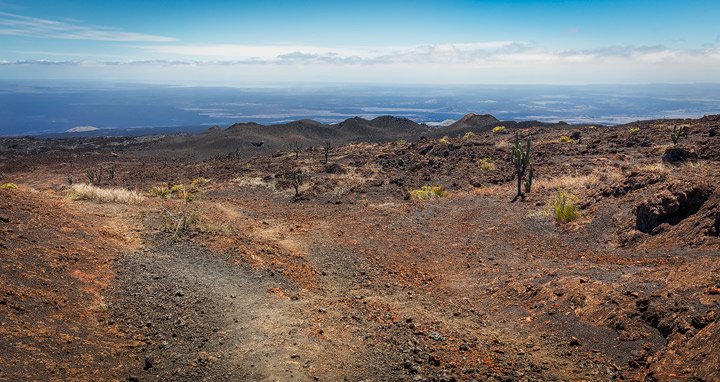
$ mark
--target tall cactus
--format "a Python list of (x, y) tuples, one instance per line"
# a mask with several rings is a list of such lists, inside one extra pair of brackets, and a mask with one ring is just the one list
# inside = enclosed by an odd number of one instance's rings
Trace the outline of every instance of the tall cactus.
[(324, 147), (324, 163), (327, 164), (328, 162), (328, 158), (331, 147), (331, 145), (330, 141), (325, 141), (324, 144), (323, 149)]
[[(511, 153), (513, 165), (515, 166), (515, 175), (517, 179), (517, 194), (514, 200), (520, 197), (525, 197), (522, 191), (523, 179), (525, 179), (525, 184), (526, 192), (530, 191), (532, 183), (533, 172), (530, 159), (531, 149), (531, 137), (528, 137), (524, 148), (520, 141), (519, 132), (516, 132), (515, 137), (515, 142), (512, 148), (512, 152)], [(530, 170), (526, 179), (526, 176), (526, 171)]]
[(676, 146), (681, 139), (682, 138), (687, 136), (687, 130), (685, 126), (682, 126), (674, 125), (671, 134), (671, 139), (674, 145)]
[(304, 179), (303, 173), (299, 169), (295, 171), (294, 177), (292, 183), (293, 186), (295, 191), (295, 197), (298, 197), (300, 194), (300, 190), (299, 192), (300, 187), (303, 183)]
[(524, 183), (525, 193), (527, 193), (531, 192), (531, 190), (533, 179), (534, 174), (533, 167), (534, 166), (530, 165), (527, 176)]

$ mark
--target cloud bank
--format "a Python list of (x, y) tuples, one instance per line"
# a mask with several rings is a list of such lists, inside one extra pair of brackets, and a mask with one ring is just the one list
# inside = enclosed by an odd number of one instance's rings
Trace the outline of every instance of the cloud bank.
[(25, 36), (56, 39), (105, 41), (138, 42), (170, 42), (176, 40), (173, 38), (140, 33), (127, 32), (113, 28), (98, 26), (91, 26), (32, 17), (25, 16), (4, 12), (0, 12), (0, 35), (19, 36)]
[(60, 64), (71, 65), (175, 65), (179, 66), (275, 64), (280, 65), (313, 65), (317, 64), (338, 65), (381, 65), (402, 64), (417, 65), (434, 64), (465, 65), (498, 63), (512, 65), (551, 64), (575, 64), (625, 61), (648, 64), (679, 63), (720, 63), (720, 47), (712, 46), (701, 49), (680, 49), (661, 46), (614, 46), (591, 49), (554, 50), (526, 42), (499, 41), (489, 42), (450, 44), (429, 44), (406, 47), (352, 47), (340, 48), (313, 46), (273, 45), (156, 45), (134, 46), (149, 56), (166, 58), (121, 61), (75, 60), (30, 60), (0, 61), (4, 65)]
[[(51, 49), (9, 52), (0, 50), (0, 54), (23, 54), (19, 56), (0, 56), (0, 79), (32, 79), (105, 80), (194, 83), (269, 82), (373, 82), (396, 83), (607, 83), (686, 82), (720, 82), (720, 40), (698, 48), (675, 48), (663, 45), (622, 45), (577, 49), (557, 49), (533, 42), (508, 40), (448, 43), (432, 43), (402, 46), (324, 46), (308, 44), (187, 44), (170, 37), (124, 31), (109, 27), (84, 25), (78, 22), (50, 20), (0, 12), (0, 36), (23, 36), (41, 39), (64, 39), (114, 42), (111, 56), (93, 52), (55, 53)], [(575, 33), (578, 28), (571, 28), (567, 33)]]

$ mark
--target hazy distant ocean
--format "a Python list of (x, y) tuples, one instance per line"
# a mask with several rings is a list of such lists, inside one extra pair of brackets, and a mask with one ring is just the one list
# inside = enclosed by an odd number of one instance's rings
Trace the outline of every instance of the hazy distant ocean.
[(617, 124), (641, 119), (699, 117), (708, 114), (720, 114), (720, 84), (664, 85), (538, 86), (450, 86), (446, 87), (398, 86), (290, 86), (265, 88), (182, 87), (174, 86), (119, 84), (17, 83), (0, 82), (0, 136), (57, 133), (78, 127), (115, 128), (148, 128), (163, 127), (178, 131), (194, 131), (210, 125), (228, 126), (233, 123), (251, 121), (266, 124), (279, 123), (306, 118), (328, 123), (338, 122), (353, 116), (372, 118), (382, 115), (393, 115), (431, 124), (453, 121), (470, 112), (493, 115), (500, 119), (515, 120), (564, 121), (571, 123), (590, 123)]

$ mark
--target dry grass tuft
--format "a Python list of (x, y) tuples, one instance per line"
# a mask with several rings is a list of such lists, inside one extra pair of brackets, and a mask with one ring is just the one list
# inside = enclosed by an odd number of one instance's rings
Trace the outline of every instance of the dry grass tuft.
[(16, 189), (19, 187), (14, 183), (5, 183), (1, 185), (0, 184), (0, 189)]
[(549, 200), (546, 207), (550, 215), (552, 215), (557, 223), (567, 223), (580, 217), (580, 214), (576, 207), (579, 201), (575, 196), (561, 189), (558, 189), (553, 199)]
[(102, 188), (88, 184), (76, 184), (71, 187), (69, 197), (73, 200), (88, 200), (100, 203), (138, 204), (142, 203), (145, 199), (139, 192), (123, 189), (108, 189)]
[(425, 201), (447, 196), (448, 192), (441, 186), (424, 186), (419, 189), (410, 191), (409, 195), (412, 200), (419, 201)]
[(479, 160), (478, 159), (478, 164), (482, 170), (487, 171), (494, 171), (496, 170), (496, 166), (492, 158), (486, 157)]
[(668, 176), (671, 174), (671, 170), (666, 164), (662, 163), (654, 163), (652, 164), (642, 165), (637, 168), (638, 171), (644, 173), (655, 173), (660, 174), (664, 176)]
[(599, 175), (593, 174), (588, 175), (571, 175), (549, 178), (543, 178), (535, 180), (533, 184), (536, 190), (545, 190), (552, 189), (554, 190), (559, 188), (564, 189), (577, 190), (586, 189), (600, 183)]
[(560, 142), (562, 143), (566, 143), (577, 144), (577, 141), (569, 137), (569, 136), (564, 135), (560, 137)]

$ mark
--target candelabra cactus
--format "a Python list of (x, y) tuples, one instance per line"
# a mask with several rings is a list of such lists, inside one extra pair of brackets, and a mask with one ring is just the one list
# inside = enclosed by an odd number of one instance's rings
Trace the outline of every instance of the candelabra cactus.
[(303, 147), (299, 142), (295, 141), (290, 146), (291, 150), (294, 152), (295, 158), (296, 159), (298, 159), (299, 155), (303, 148)]
[(295, 191), (295, 195), (296, 197), (300, 195), (299, 189), (303, 182), (304, 178), (302, 172), (299, 170), (297, 170), (294, 176), (293, 181), (292, 183)]
[(530, 158), (532, 137), (528, 137), (525, 146), (520, 141), (519, 132), (516, 132), (514, 144), (512, 148), (511, 155), (512, 161), (515, 168), (515, 175), (517, 179), (517, 194), (514, 200), (515, 200), (519, 197), (524, 197), (522, 190), (523, 180), (525, 180), (525, 191), (529, 193), (532, 185), (533, 171)]
[(681, 138), (687, 136), (687, 130), (685, 126), (682, 126), (674, 125), (671, 134), (671, 139), (674, 145), (677, 145)]
[(528, 174), (525, 180), (524, 185), (525, 193), (527, 193), (531, 192), (532, 183), (533, 181), (533, 177), (534, 173), (532, 164), (530, 166), (528, 172)]
[(328, 159), (330, 148), (331, 150), (331, 145), (330, 141), (325, 141), (324, 144), (323, 149), (324, 147), (324, 163), (326, 164), (328, 163)]

